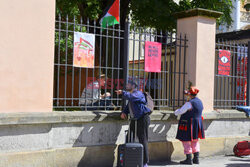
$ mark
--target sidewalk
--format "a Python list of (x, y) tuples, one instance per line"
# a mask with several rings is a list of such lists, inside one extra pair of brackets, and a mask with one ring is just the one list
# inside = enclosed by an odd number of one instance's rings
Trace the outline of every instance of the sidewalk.
[(241, 158), (233, 156), (215, 156), (217, 157), (201, 158), (200, 160), (200, 164), (198, 165), (180, 165), (178, 162), (152, 163), (148, 166), (150, 167), (186, 167), (190, 166), (205, 167), (250, 167), (250, 156), (245, 157)]

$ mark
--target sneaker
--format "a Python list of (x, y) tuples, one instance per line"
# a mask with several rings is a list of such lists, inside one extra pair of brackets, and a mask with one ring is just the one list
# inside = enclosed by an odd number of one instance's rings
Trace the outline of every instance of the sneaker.
[(148, 165), (146, 164), (144, 164), (144, 167), (148, 167)]

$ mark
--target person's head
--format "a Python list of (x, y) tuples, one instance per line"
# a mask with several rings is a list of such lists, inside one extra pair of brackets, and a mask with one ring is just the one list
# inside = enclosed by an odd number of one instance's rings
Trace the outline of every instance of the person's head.
[(97, 79), (97, 80), (99, 83), (99, 84), (101, 87), (105, 85), (105, 74), (101, 74)]
[(193, 86), (191, 86), (188, 92), (188, 93), (190, 97), (191, 98), (192, 98), (196, 97), (199, 92), (199, 89), (197, 87)]
[(185, 90), (184, 93), (186, 101), (187, 100), (189, 100), (196, 97), (199, 92), (199, 89), (197, 87), (193, 86), (191, 86), (189, 90)]
[(126, 90), (129, 91), (131, 91), (137, 88), (137, 84), (131, 80), (129, 80), (126, 86)]

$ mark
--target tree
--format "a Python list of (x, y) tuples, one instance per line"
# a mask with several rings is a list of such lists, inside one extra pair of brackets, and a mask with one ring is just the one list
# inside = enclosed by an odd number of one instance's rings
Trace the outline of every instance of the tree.
[[(167, 30), (173, 30), (176, 26), (176, 19), (173, 17), (174, 13), (190, 9), (197, 8), (203, 8), (223, 12), (223, 16), (220, 17), (217, 21), (218, 24), (224, 24), (231, 25), (232, 21), (231, 14), (233, 8), (232, 4), (232, 0), (191, 0), (180, 0), (178, 4), (173, 0), (120, 0), (121, 27), (125, 27), (124, 26), (125, 21), (129, 13), (132, 19), (132, 23), (137, 26), (144, 26), (158, 29)], [(107, 6), (113, 2), (113, 0), (57, 0), (56, 3), (57, 9), (57, 13), (61, 13), (62, 17), (67, 14), (71, 17), (74, 15), (80, 15), (85, 22), (89, 17), (90, 21), (96, 20), (98, 22), (104, 11)]]
[(194, 1), (188, 0), (180, 0), (178, 5), (177, 3), (176, 3), (172, 0), (142, 0), (144, 1), (138, 0), (132, 0), (131, 3), (132, 19), (135, 24), (140, 26), (144, 26), (153, 27), (159, 29), (166, 29), (171, 30), (175, 28), (176, 26), (176, 19), (172, 16), (177, 12), (179, 12), (191, 9), (197, 8), (201, 8), (213, 10), (223, 12), (223, 15), (217, 21), (218, 24), (224, 24), (231, 25), (232, 21), (231, 17), (231, 13), (233, 8), (231, 0), (192, 0)]
[[(90, 20), (88, 21), (93, 22), (95, 19), (98, 23), (104, 11), (111, 3), (112, 5), (113, 0), (65, 0), (57, 0), (56, 3), (56, 10), (58, 15), (60, 13), (63, 18), (67, 15), (72, 19), (74, 15), (78, 16), (82, 16), (83, 22), (86, 22), (88, 17)], [(120, 3), (121, 26), (123, 27), (126, 19), (128, 15), (128, 12), (130, 0), (121, 0)]]

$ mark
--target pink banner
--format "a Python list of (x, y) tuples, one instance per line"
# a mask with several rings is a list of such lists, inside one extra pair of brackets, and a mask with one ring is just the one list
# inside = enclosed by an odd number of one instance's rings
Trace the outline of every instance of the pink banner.
[(157, 42), (153, 42), (147, 41), (145, 43), (145, 71), (148, 72), (161, 72), (161, 58), (162, 44)]

